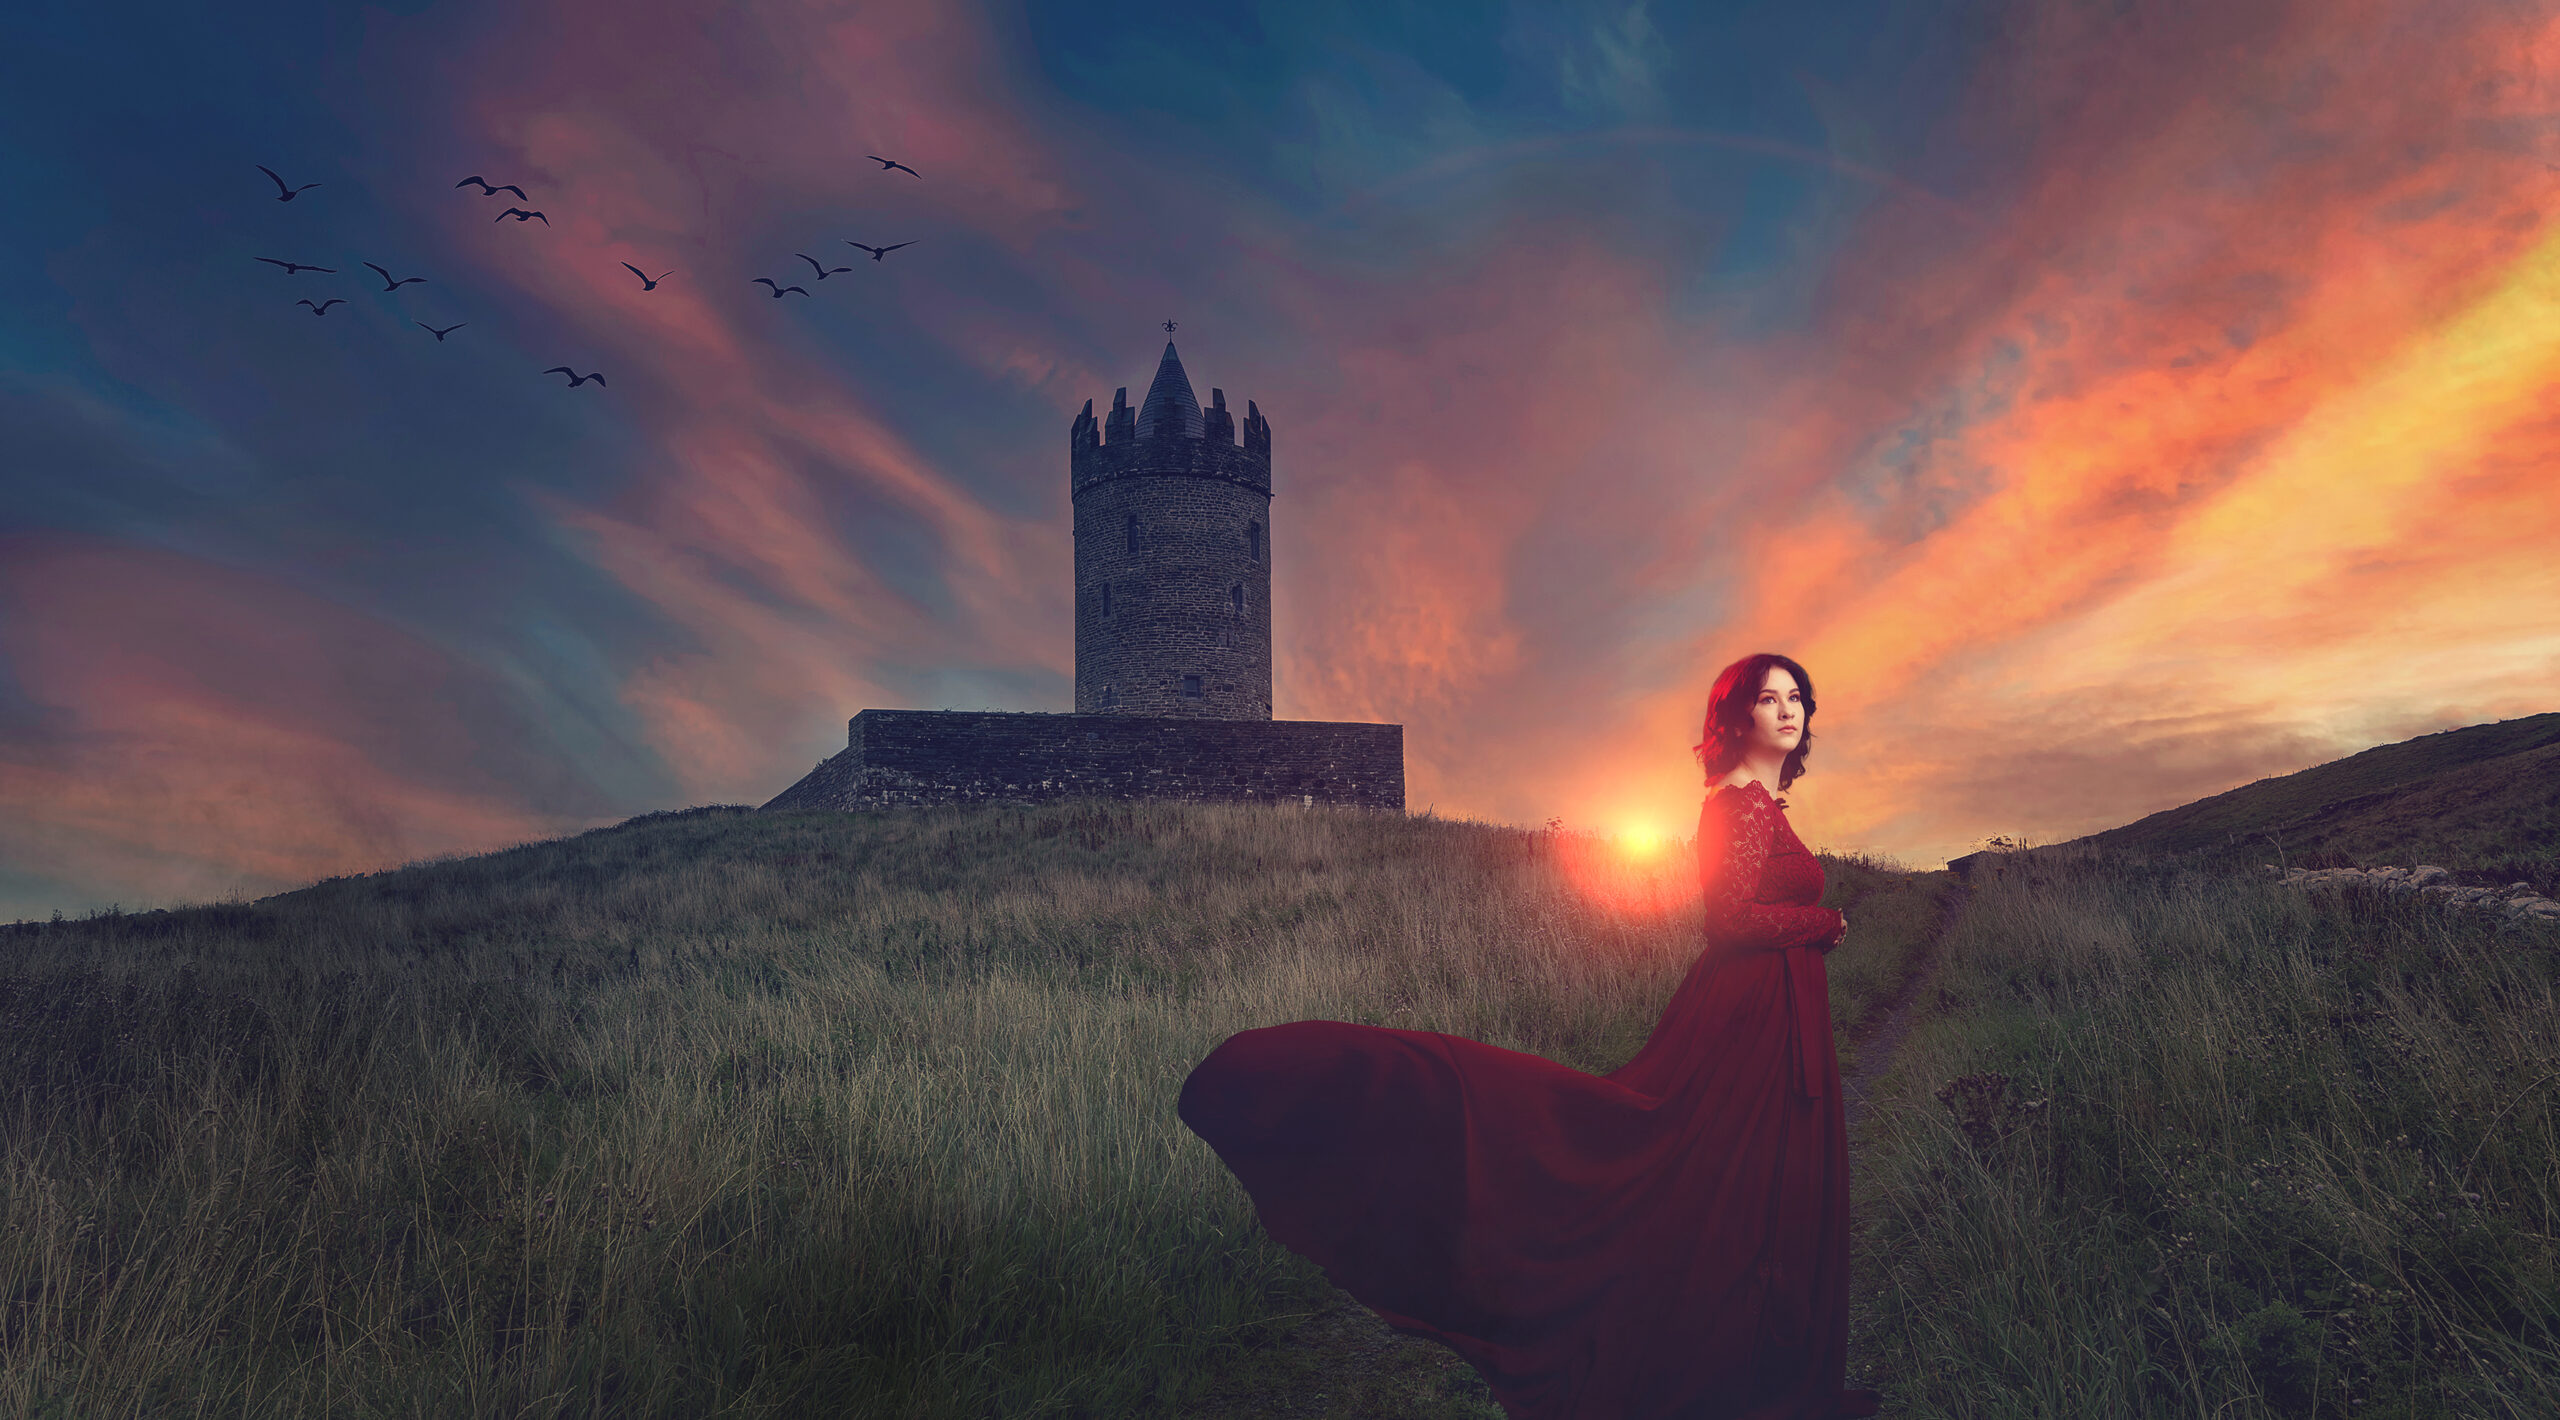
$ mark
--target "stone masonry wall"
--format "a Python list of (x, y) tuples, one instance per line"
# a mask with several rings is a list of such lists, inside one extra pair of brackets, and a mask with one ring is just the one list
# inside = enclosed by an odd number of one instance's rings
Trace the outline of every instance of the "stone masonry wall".
[[(1273, 702), (1270, 529), (1271, 463), (1269, 424), (1249, 402), (1241, 446), (1221, 389), (1191, 434), (1184, 416), (1195, 407), (1170, 345), (1150, 398), (1163, 406), (1157, 432), (1143, 437), (1123, 386), (1107, 419), (1096, 420), (1089, 404), (1070, 429), (1076, 713), (1269, 721)], [(1185, 677), (1198, 677), (1199, 694), (1185, 695)], [(1127, 532), (1134, 517), (1139, 535), (1132, 550)]]
[(1401, 812), (1404, 807), (1402, 726), (1358, 722), (1228, 720), (1020, 712), (969, 712), (866, 709), (851, 720), (848, 747), (762, 807), (768, 811), (838, 810), (981, 801), (1030, 803), (1073, 796), (1355, 805)]
[[(1075, 669), (1074, 703), (1077, 713), (1270, 720), (1273, 694), (1268, 495), (1235, 483), (1201, 478), (1129, 476), (1101, 483), (1080, 493), (1074, 501)], [(1127, 551), (1128, 518), (1139, 521), (1138, 551)], [(1185, 675), (1201, 677), (1201, 695), (1183, 696)], [(1264, 555), (1255, 557), (1250, 529), (1259, 524)], [(1111, 587), (1107, 612), (1102, 589)]]
[(2265, 865), (2259, 870), (2268, 878), (2287, 885), (2316, 890), (2360, 885), (2397, 895), (2413, 893), (2422, 898), (2436, 900), (2453, 911), (2483, 913), (2520, 921), (2560, 923), (2560, 903), (2539, 895), (2529, 883), (2517, 882), (2498, 889), (2462, 886), (2452, 883), (2450, 870), (2434, 865), (2418, 865), (2410, 869), (2395, 868), (2311, 870)]

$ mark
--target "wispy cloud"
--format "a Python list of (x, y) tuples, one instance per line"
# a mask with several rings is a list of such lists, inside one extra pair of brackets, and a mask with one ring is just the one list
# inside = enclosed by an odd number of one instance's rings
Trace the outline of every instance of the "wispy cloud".
[[(2554, 708), (2551, 356), (2560, 31), (2536, 16), (2397, 0), (2141, 11), (2022, 6), (1943, 82), (1855, 83), (1859, 45), (1746, 52), (1641, 4), (1452, 15), (1426, 48), (1411, 17), (1267, 17), (1253, 34), (1153, 33), (1135, 67), (1025, 53), (1023, 15), (890, 4), (760, 10), (705, 27), (679, 6), (576, 3), (494, 12), (485, 32), (378, 14), (362, 49), (401, 104), (381, 167), (525, 181), (551, 225), (495, 225), (476, 194), (383, 178), (373, 225), (311, 246), (400, 243), (480, 341), (432, 350), (390, 296), (348, 325), (233, 337), (266, 306), (158, 274), (103, 227), (53, 250), (101, 372), (0, 406), (58, 479), (8, 487), (0, 631), (0, 861), (24, 879), (167, 901), (509, 842), (644, 808), (637, 792), (760, 802), (840, 745), (847, 715), (983, 689), (1022, 709), (1064, 709), (1073, 667), (1065, 432), (1076, 408), (1148, 377), (1169, 315), (1195, 383), (1272, 420), (1277, 714), (1405, 723), (1410, 801), (1451, 815), (1687, 831), (1698, 791), (1687, 747), (1721, 665), (1764, 648), (1796, 656), (1821, 690), (1815, 772), (1791, 797), (1807, 840), (1933, 862), (1994, 831), (2065, 837), (2421, 730)], [(1731, 65), (1780, 76), (1787, 112), (1746, 127), (1709, 102)], [(561, 362), (611, 381), (572, 391), (531, 373)], [(915, 242), (873, 263), (845, 240)], [(817, 280), (795, 251), (855, 269)], [(775, 301), (755, 275), (811, 288)]]

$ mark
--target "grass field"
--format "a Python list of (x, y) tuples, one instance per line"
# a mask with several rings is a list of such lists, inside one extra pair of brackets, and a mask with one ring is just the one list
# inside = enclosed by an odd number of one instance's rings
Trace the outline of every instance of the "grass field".
[[(1686, 846), (1636, 860), (1588, 838), (1354, 811), (1088, 802), (851, 816), (693, 810), (500, 853), (327, 883), (264, 901), (0, 929), (0, 1410), (23, 1415), (828, 1415), (1495, 1414), (1465, 1368), (1410, 1365), (1327, 1411), (1237, 1385), (1332, 1294), (1311, 1267), (1263, 1238), (1239, 1189), (1171, 1109), (1189, 1066), (1234, 1029), (1308, 1017), (1443, 1030), (1605, 1071), (1634, 1053), (1698, 947), (1699, 899)], [(2042, 865), (1977, 888), (1857, 1147), (1862, 1268), (1894, 1415), (2556, 1415), (2554, 940), (2361, 899), (2324, 903), (2225, 876)], [(1832, 957), (1835, 1025), (1853, 1032), (1908, 979), (1945, 876), (1825, 857), (1852, 936)]]
[(1947, 945), (1932, 1016), (1906, 1039), (1858, 1152), (1857, 1197), (1878, 1367), (1892, 1383), (1893, 1414), (1915, 1417), (2192, 1416), (2539, 1417), (2560, 1412), (2560, 1010), (2560, 931), (2496, 923), (2373, 892), (2324, 901), (2250, 879), (2089, 859), (1985, 877)]

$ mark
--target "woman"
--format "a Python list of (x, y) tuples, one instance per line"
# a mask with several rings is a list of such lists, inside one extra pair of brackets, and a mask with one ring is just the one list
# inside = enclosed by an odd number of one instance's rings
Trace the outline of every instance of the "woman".
[(1604, 1077), (1446, 1034), (1310, 1020), (1234, 1034), (1186, 1080), (1177, 1109), (1243, 1182), (1266, 1229), (1397, 1329), (1448, 1345), (1477, 1369), (1514, 1420), (1819, 1420), (1876, 1414), (1877, 1392), (1844, 1389), (1848, 1244), (1846, 1141), (1822, 956), (1845, 936), (1846, 916), (1817, 906), (1824, 876), (1787, 825), (1768, 783), (1783, 791), (1803, 770), (1815, 704), (1810, 680), (1792, 659), (1759, 653), (1726, 667), (1712, 690), (1699, 753), (1709, 781), (1697, 838), (1708, 942), (1635, 1059)]

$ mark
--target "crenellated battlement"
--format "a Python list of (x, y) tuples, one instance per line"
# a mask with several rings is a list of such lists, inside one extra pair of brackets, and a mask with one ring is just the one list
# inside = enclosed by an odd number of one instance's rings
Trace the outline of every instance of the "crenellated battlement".
[(1101, 483), (1131, 476), (1203, 477), (1225, 480), (1270, 495), (1270, 426), (1250, 400), (1240, 447), (1236, 441), (1236, 424), (1221, 389), (1212, 389), (1212, 408), (1201, 410), (1170, 342), (1142, 408), (1130, 407), (1127, 387), (1119, 387), (1107, 417), (1097, 422), (1091, 399), (1072, 423), (1070, 434), (1071, 498)]

